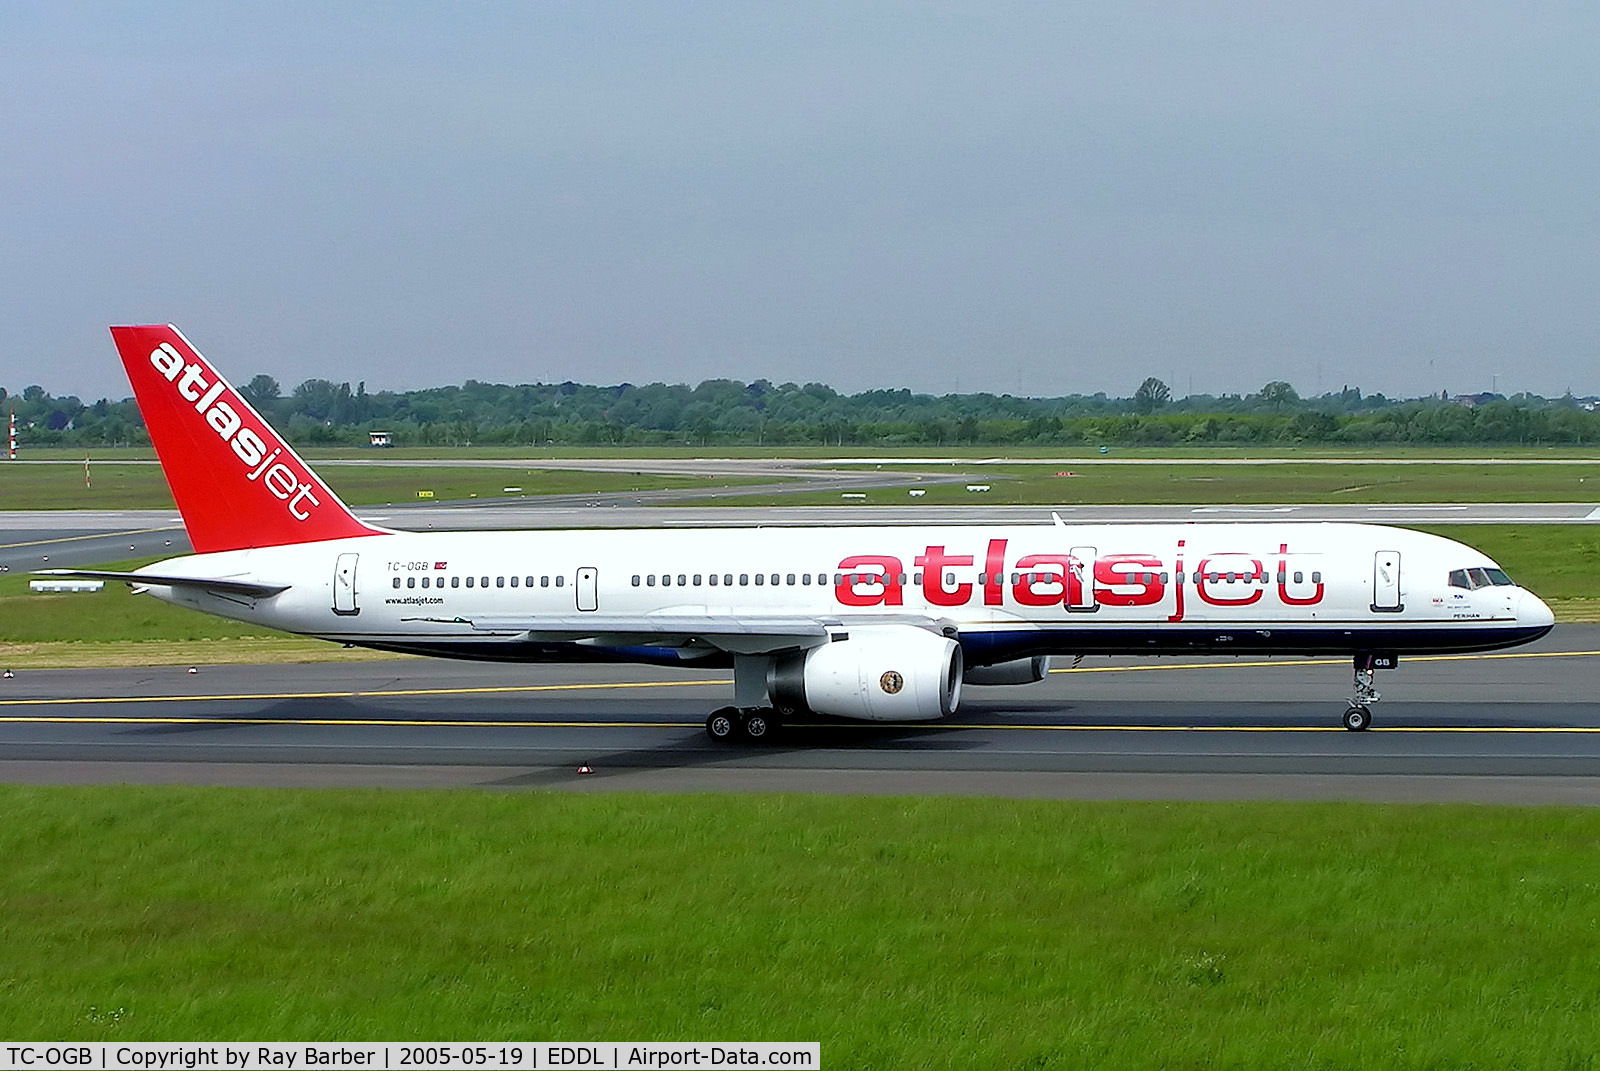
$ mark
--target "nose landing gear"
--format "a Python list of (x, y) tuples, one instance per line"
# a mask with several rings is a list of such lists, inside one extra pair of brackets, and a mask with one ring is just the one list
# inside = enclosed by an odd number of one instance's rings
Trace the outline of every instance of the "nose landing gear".
[(1380, 657), (1369, 653), (1356, 655), (1354, 661), (1354, 694), (1348, 701), (1349, 706), (1342, 719), (1345, 729), (1353, 731), (1363, 731), (1370, 727), (1372, 719), (1370, 705), (1379, 701), (1382, 695), (1374, 687), (1375, 669)]

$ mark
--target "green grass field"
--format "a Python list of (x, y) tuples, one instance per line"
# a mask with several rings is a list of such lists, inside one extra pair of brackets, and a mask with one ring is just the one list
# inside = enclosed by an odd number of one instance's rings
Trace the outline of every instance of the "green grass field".
[[(317, 465), (318, 472), (348, 504), (365, 506), (418, 500), (420, 491), (430, 491), (437, 501), (505, 497), (505, 487), (521, 487), (525, 495), (582, 494), (774, 483), (776, 479), (703, 478), (650, 474), (499, 468), (345, 465), (323, 461)], [(91, 464), (91, 486), (86, 488), (81, 460), (75, 464), (0, 465), (0, 509), (175, 509), (168, 485), (158, 465), (100, 462)]]
[(818, 1040), (830, 1068), (1461, 1067), (1592, 1068), (1600, 1048), (1600, 811), (1370, 805), (1054, 803), (986, 800), (220, 790), (112, 788), (0, 789), (0, 1036), (97, 1040), (545, 1039)]
[[(1049, 459), (1162, 458), (1465, 458), (1551, 459), (1596, 460), (1597, 447), (1494, 444), (1443, 446), (1390, 443), (1362, 445), (1273, 443), (1234, 445), (1187, 443), (1171, 446), (1118, 446), (1101, 455), (1097, 445), (887, 445), (867, 444), (748, 446), (713, 444), (640, 446), (630, 445), (536, 446), (532, 445), (402, 446), (378, 450), (361, 446), (295, 446), (304, 459), (508, 459), (659, 458), (663, 459), (738, 458), (799, 458), (817, 460), (879, 458)], [(80, 462), (86, 454), (109, 461), (155, 458), (154, 450), (147, 446), (88, 447), (32, 446), (23, 442), (23, 459)]]
[[(1016, 465), (951, 466), (969, 478), (957, 484), (926, 484), (923, 496), (912, 501), (905, 486), (867, 491), (866, 504), (992, 505), (1169, 504), (1531, 502), (1600, 502), (1600, 464), (1524, 465), (1365, 465), (1345, 467), (1293, 463), (1251, 466), (1180, 463), (1145, 466), (1102, 465), (1090, 462), (1061, 469)], [(838, 505), (845, 501), (838, 492), (802, 494), (730, 496), (725, 505)], [(986, 493), (967, 492), (967, 482), (990, 485)]]
[[(1219, 465), (1188, 459), (1147, 466), (1106, 465), (1089, 458), (1062, 465), (974, 463), (909, 467), (934, 474), (950, 467), (969, 476), (960, 484), (927, 484), (923, 504), (1151, 504), (1371, 502), (1600, 501), (1600, 460), (1575, 458), (1565, 464), (1394, 465), (1366, 464), (1344, 467), (1321, 464)], [(440, 500), (499, 497), (506, 486), (519, 486), (528, 495), (597, 493), (772, 483), (774, 479), (704, 478), (607, 472), (473, 467), (466, 455), (457, 455), (462, 467), (396, 466), (318, 461), (317, 470), (346, 501), (359, 506), (415, 500), (424, 489)], [(81, 460), (56, 464), (0, 465), (0, 503), (11, 509), (77, 509), (173, 508), (169, 491), (156, 465), (128, 463), (97, 459), (92, 466), (93, 488), (85, 488)], [(843, 502), (838, 492), (725, 497), (727, 505), (828, 505)], [(911, 501), (904, 486), (867, 491), (869, 504), (904, 504)], [(411, 454), (449, 460), (450, 450), (385, 452), (386, 462)], [(988, 483), (992, 490), (980, 495), (965, 491), (967, 482)], [(884, 466), (885, 475), (902, 476), (906, 466)], [(479, 450), (470, 456), (482, 460), (495, 455)]]

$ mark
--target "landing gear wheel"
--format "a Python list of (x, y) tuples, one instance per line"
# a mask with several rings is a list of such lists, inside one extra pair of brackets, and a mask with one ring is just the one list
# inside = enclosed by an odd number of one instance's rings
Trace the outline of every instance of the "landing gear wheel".
[(778, 722), (774, 712), (762, 709), (755, 709), (744, 713), (742, 721), (742, 735), (752, 742), (759, 743), (770, 739), (778, 729)]
[(1370, 726), (1372, 718), (1370, 710), (1366, 706), (1352, 705), (1345, 713), (1342, 720), (1345, 728), (1351, 731), (1364, 731)]
[(739, 718), (738, 711), (733, 707), (717, 709), (709, 715), (706, 722), (706, 730), (708, 735), (712, 740), (723, 742), (732, 739), (739, 728)]

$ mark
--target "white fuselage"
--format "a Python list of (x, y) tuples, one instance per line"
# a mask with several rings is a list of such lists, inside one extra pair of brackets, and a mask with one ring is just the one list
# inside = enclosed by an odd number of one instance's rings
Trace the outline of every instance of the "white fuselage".
[(1525, 642), (1549, 631), (1552, 613), (1535, 595), (1511, 584), (1483, 553), (1445, 538), (1403, 529), (1354, 524), (1262, 523), (623, 530), (390, 534), (185, 557), (151, 565), (150, 573), (237, 578), (290, 586), (279, 595), (258, 599), (179, 588), (152, 588), (168, 601), (286, 631), (354, 644), (469, 658), (540, 661), (611, 659), (665, 663), (716, 658), (725, 650), (594, 640), (541, 640), (539, 622), (558, 622), (563, 633), (592, 619), (596, 633), (640, 631), (599, 624), (660, 616), (815, 620), (829, 625), (908, 620), (935, 624), (960, 643), (970, 667), (1044, 654), (1236, 651), (1242, 653), (1407, 652), (1487, 649)]

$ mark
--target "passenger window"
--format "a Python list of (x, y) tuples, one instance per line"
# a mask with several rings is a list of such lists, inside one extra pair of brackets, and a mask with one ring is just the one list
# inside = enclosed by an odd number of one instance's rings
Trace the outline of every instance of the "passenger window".
[(685, 574), (679, 574), (677, 578), (677, 582), (679, 586), (687, 586), (687, 578)]
[(1322, 583), (1322, 574), (1318, 571), (1313, 571), (1311, 575), (1311, 580), (1313, 584), (1318, 584)]
[(502, 575), (502, 577), (496, 577), (496, 588), (503, 588), (505, 585), (505, 579)]
[(421, 579), (421, 585), (424, 589), (431, 587), (431, 582), (430, 577), (424, 575)]
[(755, 583), (758, 587), (764, 585), (765, 574), (755, 574)]
[(393, 577), (393, 586), (396, 590), (401, 587), (402, 580), (399, 576)]
[(416, 584), (416, 577), (407, 577), (407, 588), (415, 588)]
[(519, 578), (514, 575), (510, 577), (510, 586), (514, 588), (519, 587)]
[(692, 580), (693, 586), (702, 586), (702, 574), (694, 574)]
[(450, 586), (453, 588), (460, 588), (460, 576), (452, 576), (450, 579)]
[(661, 581), (663, 587), (671, 586), (672, 582), (672, 578), (670, 574), (662, 575)]
[(773, 586), (777, 586), (779, 584), (780, 580), (779, 574), (771, 574), (770, 578), (770, 582)]
[(534, 584), (534, 577), (528, 575), (525, 579), (525, 586), (531, 588)]
[(796, 578), (795, 574), (787, 574), (786, 579), (786, 584), (789, 586), (794, 586), (796, 582)]
[(733, 586), (733, 574), (723, 574), (723, 582), (724, 586)]
[(641, 578), (639, 574), (634, 574), (631, 579), (632, 586), (639, 587), (641, 583)]
[(739, 582), (740, 586), (748, 586), (748, 574), (739, 574)]
[(480, 586), (487, 588), (489, 587), (489, 577), (484, 576), (480, 578)]
[(555, 586), (559, 588), (564, 586), (564, 576), (556, 576), (555, 581)]
[(652, 587), (656, 586), (657, 580), (656, 576), (653, 574), (646, 575), (646, 585)]
[(710, 586), (718, 586), (719, 582), (719, 578), (718, 574), (709, 574), (708, 579)]
[(474, 584), (475, 578), (471, 576), (465, 578), (467, 588), (473, 588)]
[(808, 574), (801, 574), (801, 581), (803, 586), (810, 586), (812, 582), (812, 575), (807, 573)]

